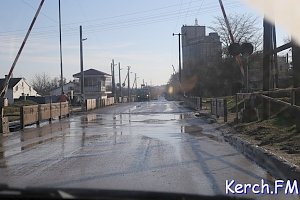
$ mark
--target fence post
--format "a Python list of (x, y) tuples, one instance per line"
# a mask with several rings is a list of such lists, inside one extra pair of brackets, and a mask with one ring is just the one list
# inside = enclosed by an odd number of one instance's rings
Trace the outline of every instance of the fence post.
[(238, 94), (235, 95), (235, 99), (236, 113), (236, 122), (238, 125), (239, 120), (238, 117)]
[(227, 106), (227, 99), (225, 99), (223, 100), (224, 108), (224, 122), (227, 122), (227, 113), (228, 115)]
[(200, 110), (202, 110), (202, 97), (200, 97)]
[(0, 97), (0, 133), (8, 133), (9, 131), (9, 124), (8, 117), (4, 117), (4, 107), (8, 106), (8, 100), (5, 98)]
[(219, 118), (218, 113), (218, 99), (216, 97), (215, 102), (215, 108), (216, 114), (216, 118)]
[(24, 121), (24, 109), (23, 105), (20, 109), (20, 119), (21, 129), (24, 129), (25, 128)]
[(210, 108), (211, 110), (211, 114), (213, 114), (213, 99), (211, 99), (211, 104)]
[(292, 89), (291, 94), (291, 105), (295, 105), (295, 91), (296, 90)]
[(52, 100), (51, 98), (50, 105), (50, 115), (49, 124), (53, 123), (52, 122), (52, 115), (53, 117), (52, 112)]
[(38, 105), (37, 110), (38, 119), (36, 123), (36, 124), (39, 128), (40, 124), (40, 105)]
[(62, 108), (62, 104), (61, 106), (62, 102), (60, 102), (59, 106), (60, 104), (59, 108), (60, 108), (59, 120), (61, 120), (62, 116), (62, 111), (61, 113)]

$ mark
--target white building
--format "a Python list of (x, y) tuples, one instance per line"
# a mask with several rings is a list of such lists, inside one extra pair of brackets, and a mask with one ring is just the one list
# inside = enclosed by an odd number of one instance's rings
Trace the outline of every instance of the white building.
[[(9, 83), (6, 95), (5, 96), (8, 100), (9, 104), (14, 103), (14, 99), (18, 99), (22, 96), (38, 96), (37, 92), (28, 84), (24, 78), (11, 78), (9, 82)], [(0, 79), (0, 87), (2, 88), (4, 84), (5, 80), (6, 79)]]
[[(63, 89), (64, 93), (68, 95), (69, 96), (73, 96), (75, 88), (75, 84), (77, 83), (73, 82), (68, 82), (70, 83), (65, 83), (67, 84), (63, 85)], [(61, 95), (61, 87), (59, 87), (50, 91), (50, 95), (55, 96), (57, 96)]]

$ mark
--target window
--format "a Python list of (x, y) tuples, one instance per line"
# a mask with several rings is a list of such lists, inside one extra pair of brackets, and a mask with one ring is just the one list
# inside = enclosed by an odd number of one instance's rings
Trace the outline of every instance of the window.
[(16, 87), (16, 91), (18, 91), (18, 84)]

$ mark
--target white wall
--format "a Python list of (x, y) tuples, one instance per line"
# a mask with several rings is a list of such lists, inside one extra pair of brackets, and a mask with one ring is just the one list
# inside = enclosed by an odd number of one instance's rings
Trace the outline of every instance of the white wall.
[(13, 99), (17, 99), (22, 96), (37, 96), (37, 92), (30, 86), (26, 83), (24, 79), (21, 79), (13, 88)]
[[(63, 90), (65, 94), (67, 94), (71, 93), (72, 89), (74, 92), (75, 86), (76, 85), (72, 82), (70, 83), (68, 83), (63, 86)], [(55, 89), (51, 91), (50, 90), (50, 95), (61, 95), (61, 87)]]

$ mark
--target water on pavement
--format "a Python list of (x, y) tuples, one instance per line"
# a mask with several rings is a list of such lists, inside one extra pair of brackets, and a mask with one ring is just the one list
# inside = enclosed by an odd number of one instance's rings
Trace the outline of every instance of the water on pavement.
[[(263, 179), (271, 183), (273, 179), (267, 172), (246, 158), (225, 142), (222, 136), (211, 124), (207, 124), (203, 119), (195, 117), (193, 112), (175, 102), (161, 101), (124, 104), (105, 108), (88, 113), (57, 121), (50, 125), (45, 124), (38, 128), (29, 127), (22, 131), (0, 137), (0, 183), (6, 183), (13, 187), (59, 187), (117, 189), (174, 192), (211, 195), (225, 193), (225, 180), (235, 180), (240, 183), (259, 183)], [(281, 195), (271, 197), (275, 199), (286, 199)], [(256, 198), (262, 198), (265, 196), (252, 196)]]

